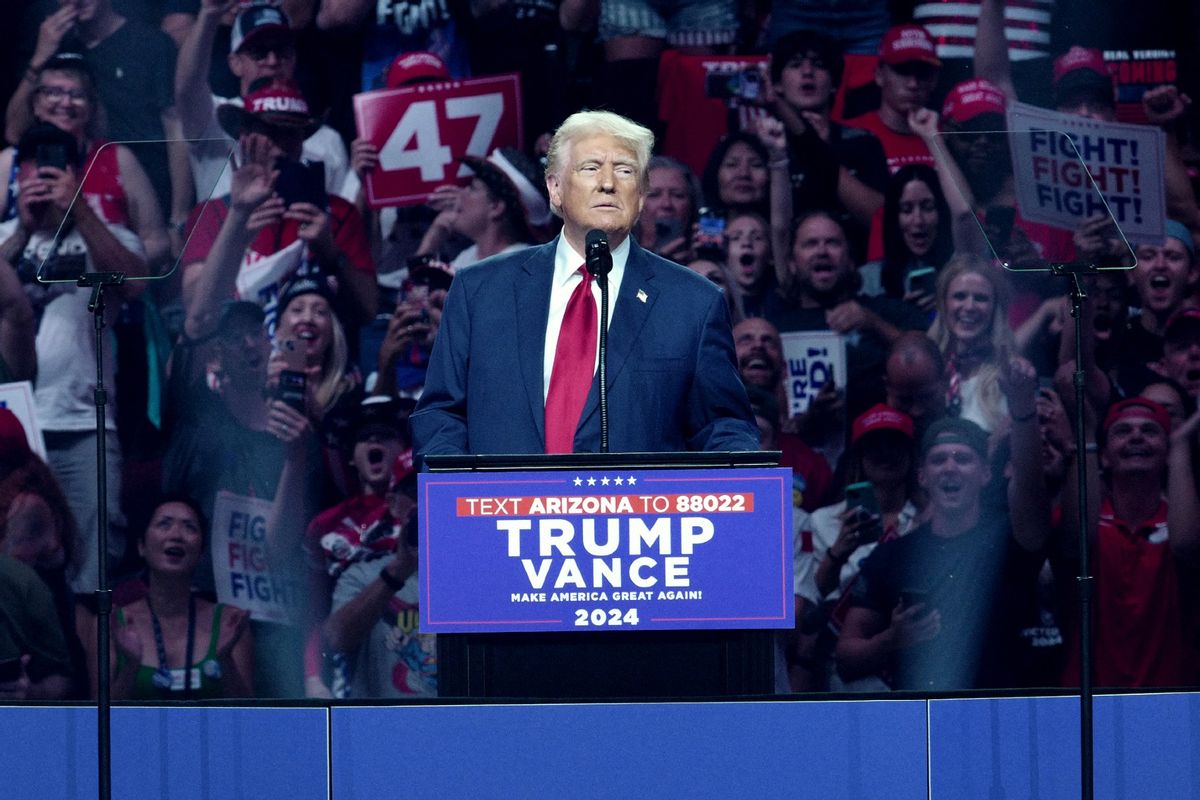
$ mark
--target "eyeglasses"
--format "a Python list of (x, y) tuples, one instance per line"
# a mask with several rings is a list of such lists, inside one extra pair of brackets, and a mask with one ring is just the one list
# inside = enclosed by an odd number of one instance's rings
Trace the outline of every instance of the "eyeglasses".
[(57, 86), (39, 86), (36, 92), (48, 100), (58, 102), (69, 99), (71, 102), (79, 104), (86, 102), (89, 98), (88, 93), (81, 89), (68, 89)]
[(261, 62), (266, 60), (271, 53), (274, 53), (279, 60), (285, 60), (295, 56), (295, 49), (293, 45), (282, 43), (276, 44), (259, 44), (247, 46), (240, 51), (240, 54), (245, 56), (256, 62)]

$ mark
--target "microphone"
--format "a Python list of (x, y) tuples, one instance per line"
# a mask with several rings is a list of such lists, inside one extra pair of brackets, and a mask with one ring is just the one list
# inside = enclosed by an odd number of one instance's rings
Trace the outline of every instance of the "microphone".
[(592, 229), (586, 234), (585, 245), (585, 258), (586, 268), (591, 275), (595, 277), (607, 276), (612, 268), (612, 258), (609, 248), (607, 234), (601, 229)]

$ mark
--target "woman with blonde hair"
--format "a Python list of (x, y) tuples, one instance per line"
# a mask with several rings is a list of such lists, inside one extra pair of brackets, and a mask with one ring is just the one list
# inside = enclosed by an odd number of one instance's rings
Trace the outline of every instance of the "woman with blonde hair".
[(1008, 286), (1002, 273), (982, 259), (960, 254), (953, 257), (939, 274), (936, 291), (937, 315), (928, 332), (946, 359), (947, 413), (975, 422), (991, 434), (1005, 427), (1008, 414), (1007, 403), (999, 385), (1000, 365), (1017, 352), (1015, 340), (1007, 320)]

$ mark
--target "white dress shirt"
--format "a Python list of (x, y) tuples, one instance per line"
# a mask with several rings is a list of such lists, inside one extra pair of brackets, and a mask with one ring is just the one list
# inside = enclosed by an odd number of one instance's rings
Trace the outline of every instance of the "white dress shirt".
[[(560, 236), (556, 250), (544, 351), (543, 396), (544, 402), (548, 392), (560, 331), (568, 302), (576, 287), (584, 279), (578, 273), (579, 267), (585, 264), (585, 258), (575, 251), (564, 236)], [(609, 299), (609, 327), (611, 328), (613, 309), (617, 299), (630, 249), (630, 239), (628, 235), (623, 242), (612, 251), (612, 269), (608, 275)], [(591, 287), (598, 311), (600, 306), (600, 286), (598, 281), (593, 281)], [(598, 347), (592, 372), (598, 369)], [(599, 316), (597, 312), (597, 336), (599, 331)]]

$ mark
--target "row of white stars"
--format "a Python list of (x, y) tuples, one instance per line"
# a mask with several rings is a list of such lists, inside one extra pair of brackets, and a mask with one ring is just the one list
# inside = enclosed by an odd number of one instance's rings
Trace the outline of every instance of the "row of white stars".
[[(617, 475), (611, 482), (618, 486), (626, 484), (631, 485), (636, 485), (637, 479), (633, 476), (629, 476), (627, 479)], [(583, 486), (586, 480), (578, 476), (577, 475), (573, 480), (574, 486)], [(598, 481), (595, 477), (587, 477), (586, 482), (586, 486), (596, 486)], [(599, 479), (599, 484), (605, 486), (610, 484), (610, 478), (606, 476)]]

